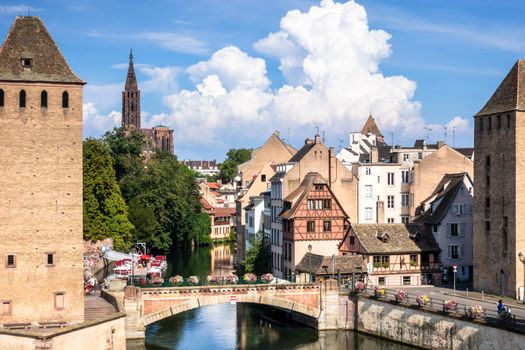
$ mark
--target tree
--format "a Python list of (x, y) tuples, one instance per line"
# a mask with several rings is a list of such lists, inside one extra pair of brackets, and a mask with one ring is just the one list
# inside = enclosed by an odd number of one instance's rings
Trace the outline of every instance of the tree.
[(268, 240), (264, 238), (263, 234), (259, 232), (255, 236), (252, 242), (252, 246), (247, 250), (244, 262), (245, 271), (259, 275), (266, 273), (270, 271), (271, 253), (271, 248)]
[(128, 210), (125, 202), (123, 198), (115, 176), (112, 157), (108, 146), (99, 140), (89, 139), (83, 142), (83, 204), (84, 238), (93, 241), (106, 238), (112, 238), (116, 249), (127, 249), (131, 243), (131, 232), (133, 226), (128, 219)]
[(232, 182), (234, 178), (237, 174), (237, 166), (249, 160), (251, 157), (252, 149), (230, 149), (227, 153), (227, 157), (224, 161), (220, 166), (220, 172), (219, 176), (224, 183)]

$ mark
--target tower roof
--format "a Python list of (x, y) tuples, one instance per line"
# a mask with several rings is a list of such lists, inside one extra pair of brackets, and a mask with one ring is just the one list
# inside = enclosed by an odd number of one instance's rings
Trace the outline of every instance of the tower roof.
[(518, 60), (501, 83), (485, 105), (475, 116), (480, 116), (505, 112), (516, 110), (525, 110), (525, 60)]
[(134, 91), (138, 90), (138, 85), (136, 79), (133, 61), (133, 56), (132, 49), (130, 49), (129, 64), (126, 81), (125, 88), (125, 90), (130, 90)]
[(12, 81), (66, 83), (85, 84), (72, 70), (44, 25), (40, 18), (32, 16), (17, 16), (14, 21), (0, 50), (0, 81)]
[(374, 118), (370, 115), (364, 125), (361, 131), (362, 134), (374, 134), (378, 136), (383, 136), (380, 130), (375, 122)]

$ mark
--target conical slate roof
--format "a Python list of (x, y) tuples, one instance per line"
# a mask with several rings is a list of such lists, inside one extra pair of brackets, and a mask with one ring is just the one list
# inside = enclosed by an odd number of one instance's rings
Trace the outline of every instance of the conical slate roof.
[(67, 83), (86, 84), (72, 70), (44, 25), (40, 18), (31, 16), (17, 16), (14, 21), (0, 50), (0, 81), (50, 82), (53, 83)]
[(361, 131), (362, 134), (374, 134), (377, 136), (383, 136), (380, 130), (375, 122), (374, 118), (370, 115), (364, 125)]
[(475, 116), (480, 116), (501, 113), (516, 110), (525, 110), (525, 60), (518, 60), (485, 105)]
[(135, 74), (133, 59), (132, 49), (130, 49), (129, 63), (127, 75), (126, 79), (125, 90), (128, 91), (136, 91), (138, 90), (138, 86)]

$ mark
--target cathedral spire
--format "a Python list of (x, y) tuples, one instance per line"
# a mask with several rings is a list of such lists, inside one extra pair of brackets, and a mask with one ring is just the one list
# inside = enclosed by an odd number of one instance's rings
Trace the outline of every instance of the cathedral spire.
[(126, 131), (141, 128), (140, 101), (140, 93), (136, 79), (133, 61), (133, 53), (131, 48), (130, 50), (129, 61), (129, 65), (126, 79), (125, 88), (122, 94), (122, 125)]
[(129, 64), (127, 76), (126, 81), (125, 90), (130, 90), (137, 91), (138, 89), (138, 85), (136, 79), (133, 60), (133, 54), (132, 49), (130, 49)]

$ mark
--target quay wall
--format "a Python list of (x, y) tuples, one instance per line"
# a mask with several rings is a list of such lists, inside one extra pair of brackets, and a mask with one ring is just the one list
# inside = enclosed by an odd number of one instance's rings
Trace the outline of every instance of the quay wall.
[(10, 330), (0, 329), (0, 348), (3, 350), (64, 350), (68, 349), (83, 350), (103, 349), (122, 350), (126, 350), (126, 342), (125, 319), (123, 312), (107, 318), (96, 321), (87, 322), (70, 327), (50, 329), (46, 332), (38, 330)]
[[(357, 311), (354, 315), (354, 322), (348, 322), (348, 328), (372, 335), (427, 349), (442, 349), (481, 350), (504, 349), (522, 349), (525, 341), (525, 336), (520, 334), (474, 322), (465, 321), (438, 314), (405, 307), (364, 297), (360, 297), (357, 301)], [(347, 295), (343, 299), (349, 299)]]

